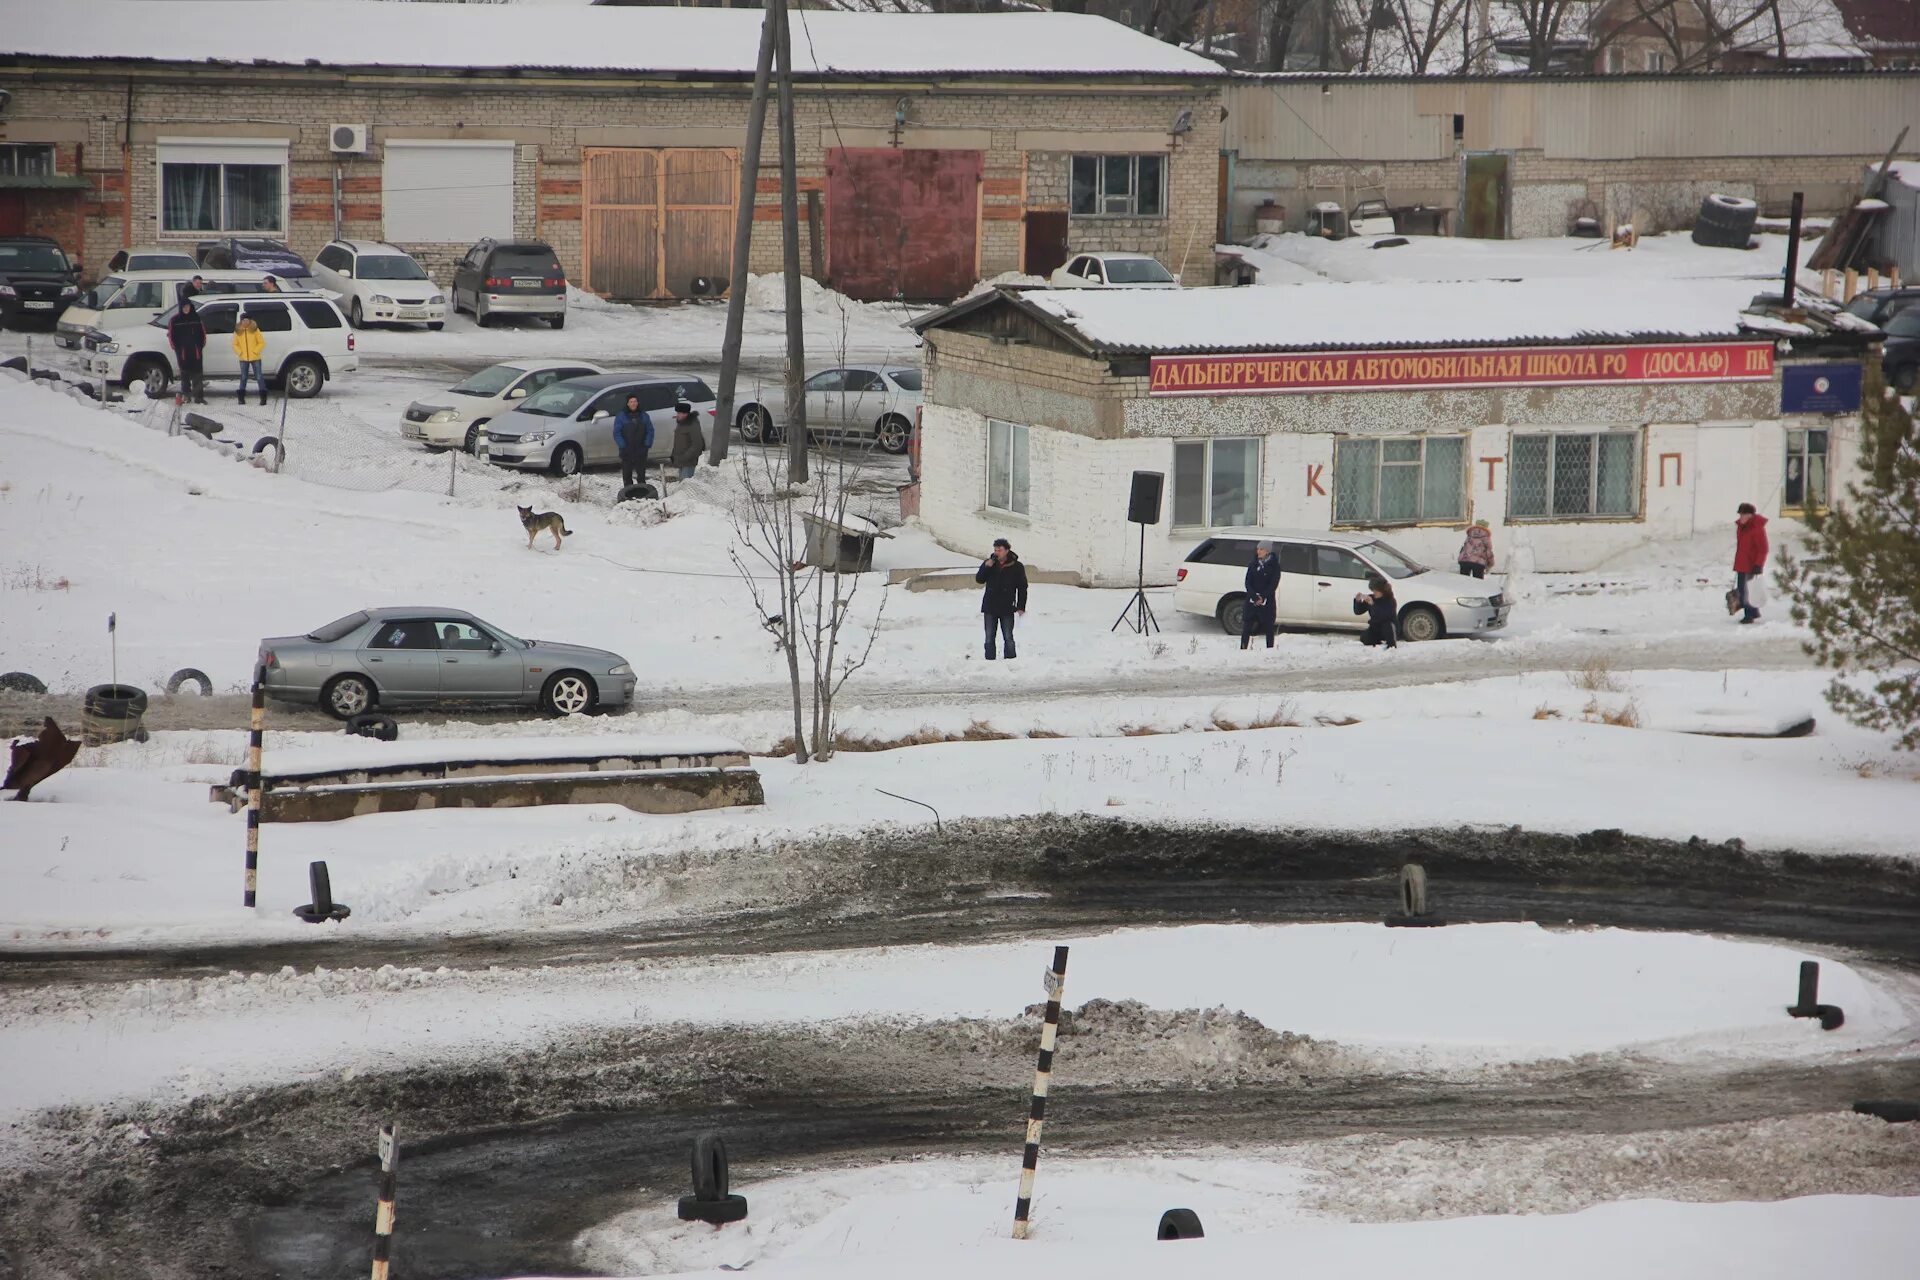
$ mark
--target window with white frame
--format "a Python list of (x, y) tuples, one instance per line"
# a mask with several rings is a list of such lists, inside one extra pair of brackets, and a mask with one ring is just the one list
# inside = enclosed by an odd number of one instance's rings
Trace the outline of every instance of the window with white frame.
[(989, 419), (986, 504), (988, 508), (1023, 515), (1030, 514), (1029, 427), (996, 419)]
[(1823, 429), (1796, 429), (1787, 430), (1786, 456), (1782, 505), (1784, 509), (1806, 512), (1824, 510), (1828, 503), (1828, 432)]
[(1508, 515), (1515, 520), (1616, 519), (1637, 516), (1640, 511), (1640, 434), (1637, 430), (1587, 433), (1515, 434), (1510, 445)]
[(1071, 214), (1078, 216), (1113, 216), (1160, 217), (1165, 215), (1165, 156), (1156, 154), (1123, 155), (1073, 155), (1070, 166)]
[(1251, 526), (1258, 523), (1259, 491), (1261, 476), (1261, 441), (1258, 437), (1209, 439), (1176, 442), (1174, 447), (1173, 526), (1186, 528)]
[(1462, 520), (1465, 515), (1466, 454), (1464, 436), (1425, 436), (1381, 439), (1364, 438), (1338, 439), (1335, 446), (1333, 523), (1367, 526)]
[(158, 146), (160, 193), (160, 232), (167, 234), (285, 234), (287, 217), (287, 143), (279, 141), (235, 140), (161, 140)]
[(0, 144), (0, 177), (43, 177), (55, 175), (55, 147), (51, 144), (14, 144)]
[(1655, 50), (1650, 50), (1646, 53), (1645, 62), (1645, 68), (1648, 73), (1665, 73), (1669, 68), (1669, 62), (1667, 53)]

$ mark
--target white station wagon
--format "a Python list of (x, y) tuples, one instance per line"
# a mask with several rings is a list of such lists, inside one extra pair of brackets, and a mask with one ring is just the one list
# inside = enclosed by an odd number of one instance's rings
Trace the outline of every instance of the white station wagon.
[(1420, 641), (1491, 631), (1506, 626), (1511, 608), (1497, 583), (1424, 567), (1371, 534), (1248, 529), (1213, 534), (1196, 545), (1178, 572), (1174, 601), (1178, 611), (1216, 618), (1227, 633), (1239, 635), (1245, 602), (1244, 575), (1259, 541), (1269, 541), (1280, 560), (1281, 576), (1276, 598), (1278, 626), (1361, 632), (1368, 620), (1353, 613), (1353, 599), (1369, 574), (1378, 573), (1392, 582), (1402, 639)]

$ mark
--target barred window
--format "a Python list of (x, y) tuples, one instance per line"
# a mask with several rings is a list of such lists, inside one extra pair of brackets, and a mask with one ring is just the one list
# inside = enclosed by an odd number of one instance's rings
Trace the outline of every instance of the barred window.
[(1387, 439), (1357, 438), (1336, 440), (1334, 474), (1334, 524), (1371, 526), (1459, 520), (1465, 517), (1466, 452), (1464, 436), (1425, 436)]
[(1165, 157), (1157, 154), (1120, 155), (1073, 155), (1070, 165), (1071, 213), (1076, 216), (1116, 216), (1159, 217), (1165, 214)]
[(1640, 505), (1638, 431), (1579, 434), (1537, 434), (1513, 436), (1509, 462), (1509, 518), (1521, 520), (1566, 520), (1618, 518), (1639, 515)]

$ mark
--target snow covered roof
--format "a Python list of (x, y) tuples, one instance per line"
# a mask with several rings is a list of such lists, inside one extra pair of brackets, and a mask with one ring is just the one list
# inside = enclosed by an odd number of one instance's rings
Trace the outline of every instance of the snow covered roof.
[[(513, 5), (396, 4), (367, 0), (165, 0), (9, 0), (0, 47), (13, 56), (237, 64), (462, 68), (533, 68), (743, 76), (754, 71), (763, 14), (759, 9)], [(792, 40), (795, 72), (814, 77), (872, 77), (908, 74), (1202, 77), (1225, 75), (1217, 64), (1098, 16), (1062, 13), (952, 14), (855, 13), (794, 9)]]
[[(1516, 281), (1338, 283), (1179, 290), (1028, 290), (998, 294), (1089, 351), (1113, 354), (1312, 351), (1341, 349), (1737, 338), (1742, 334), (1742, 315), (1766, 286), (1751, 280), (1650, 280), (1539, 279)], [(994, 295), (980, 295), (916, 322), (922, 332), (994, 301)]]

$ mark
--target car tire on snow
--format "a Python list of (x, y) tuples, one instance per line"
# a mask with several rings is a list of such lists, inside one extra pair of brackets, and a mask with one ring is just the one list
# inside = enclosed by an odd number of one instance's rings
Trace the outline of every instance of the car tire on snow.
[(1236, 594), (1223, 599), (1217, 610), (1216, 616), (1225, 632), (1231, 636), (1239, 636), (1243, 625), (1246, 603), (1244, 595)]
[(1402, 615), (1399, 624), (1401, 638), (1411, 643), (1428, 641), (1442, 638), (1445, 633), (1444, 621), (1434, 609), (1423, 605), (1410, 606)]
[(203, 697), (210, 696), (212, 692), (210, 679), (204, 672), (194, 668), (182, 668), (173, 673), (166, 682), (165, 691), (168, 696), (176, 696), (184, 685), (191, 684), (196, 685), (197, 695)]
[(350, 735), (366, 737), (389, 742), (397, 740), (399, 727), (393, 717), (384, 714), (368, 712), (353, 716), (345, 725), (345, 732)]
[(710, 1202), (728, 1197), (729, 1181), (728, 1157), (724, 1140), (718, 1133), (703, 1133), (694, 1138), (691, 1149), (691, 1163), (692, 1183), (695, 1200)]
[(1157, 1239), (1162, 1241), (1199, 1239), (1204, 1237), (1203, 1226), (1194, 1210), (1182, 1208), (1165, 1210), (1159, 1221)]
[(683, 1221), (701, 1221), (717, 1226), (740, 1221), (746, 1218), (748, 1211), (748, 1204), (745, 1196), (729, 1195), (722, 1200), (704, 1201), (695, 1196), (687, 1196), (679, 1198), (676, 1215)]
[(47, 686), (36, 677), (28, 673), (19, 671), (13, 671), (0, 674), (0, 691), (14, 692), (38, 695), (44, 695), (47, 691)]

